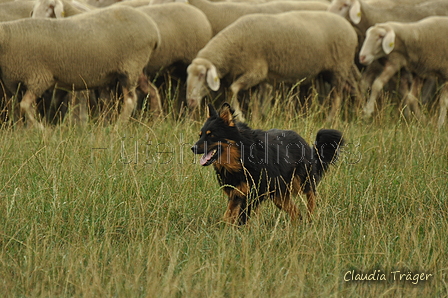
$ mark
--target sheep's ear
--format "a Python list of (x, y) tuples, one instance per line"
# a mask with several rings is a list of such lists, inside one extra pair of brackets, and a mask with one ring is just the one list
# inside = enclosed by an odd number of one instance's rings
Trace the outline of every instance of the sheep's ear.
[(207, 72), (207, 78), (206, 78), (208, 86), (209, 86), (211, 90), (216, 91), (219, 89), (220, 85), (220, 80), (217, 74), (216, 67), (213, 65), (211, 65)]
[(53, 9), (54, 10), (54, 14), (56, 17), (57, 18), (63, 18), (65, 17), (65, 13), (62, 1), (56, 1), (56, 3)]
[(359, 23), (361, 20), (361, 6), (359, 1), (357, 0), (352, 0), (351, 5), (349, 12), (349, 16), (351, 21), (355, 24), (359, 24)]
[(211, 103), (207, 105), (208, 109), (207, 108), (208, 112), (208, 118), (214, 117), (218, 117), (218, 115), (215, 109)]
[(386, 34), (383, 38), (382, 43), (382, 48), (386, 55), (391, 53), (394, 48), (395, 42), (395, 33), (393, 29), (389, 28), (388, 30), (387, 28)]
[(224, 120), (225, 123), (229, 126), (235, 126), (234, 119), (234, 111), (228, 103), (224, 103), (221, 108), (219, 117)]

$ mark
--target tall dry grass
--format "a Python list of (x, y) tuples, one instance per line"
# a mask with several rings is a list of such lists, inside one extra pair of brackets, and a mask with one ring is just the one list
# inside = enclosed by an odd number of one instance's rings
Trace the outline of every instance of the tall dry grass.
[[(125, 127), (104, 126), (91, 123), (81, 128), (63, 124), (40, 131), (23, 129), (5, 129), (0, 132), (0, 292), (3, 297), (442, 297), (448, 296), (448, 235), (448, 136), (446, 129), (437, 131), (434, 119), (423, 122), (406, 120), (386, 106), (377, 118), (367, 123), (355, 117), (348, 120), (341, 119), (331, 126), (342, 130), (348, 142), (339, 164), (332, 168), (318, 188), (318, 206), (312, 223), (294, 224), (268, 201), (246, 227), (236, 228), (226, 226), (221, 220), (227, 202), (211, 168), (202, 168), (189, 149), (196, 140), (202, 121), (170, 115), (150, 122), (141, 119)], [(294, 129), (311, 143), (318, 129), (326, 125), (318, 104), (305, 114), (278, 102), (263, 121), (251, 120), (256, 128)], [(385, 273), (385, 281), (346, 281), (357, 274), (371, 275), (378, 280)], [(426, 281), (405, 280), (409, 271), (412, 280), (419, 273), (431, 274)], [(296, 201), (304, 211), (304, 198), (298, 196)]]

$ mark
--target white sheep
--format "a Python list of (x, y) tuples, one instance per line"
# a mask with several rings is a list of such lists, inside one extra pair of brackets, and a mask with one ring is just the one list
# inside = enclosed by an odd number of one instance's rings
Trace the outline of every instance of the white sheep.
[[(68, 17), (88, 11), (96, 8), (74, 0), (35, 0), (35, 4), (32, 10), (31, 15), (32, 18), (61, 18)], [(83, 91), (72, 92), (70, 101), (73, 109), (71, 114), (73, 123), (79, 122), (80, 123), (85, 123), (88, 118), (88, 97), (94, 94), (93, 89), (87, 92)], [(51, 106), (58, 106), (58, 109), (52, 109), (58, 111), (61, 115), (57, 115), (60, 117), (55, 117), (51, 111), (50, 111), (44, 115), (53, 122), (57, 122), (63, 119), (65, 113), (60, 113), (59, 106), (66, 105), (67, 100), (67, 96), (66, 92), (59, 91), (46, 92), (43, 97), (44, 102), (47, 101), (51, 102)], [(58, 105), (54, 103), (60, 103)]]
[[(448, 39), (439, 37), (444, 36), (448, 36), (448, 17), (441, 17), (435, 16), (426, 18), (420, 21), (408, 23), (392, 22), (380, 23), (368, 29), (367, 34), (359, 55), (360, 62), (367, 65), (377, 59), (385, 56), (394, 54), (397, 58), (403, 62), (403, 66), (416, 73), (420, 76), (435, 75), (439, 76), (444, 82), (440, 95), (440, 109), (438, 121), (438, 128), (442, 127), (446, 117), (448, 102)], [(408, 104), (413, 105), (418, 104), (414, 102)]]
[[(97, 9), (91, 6), (83, 4), (86, 8), (84, 10), (78, 9), (78, 5), (74, 5), (74, 2), (67, 0), (36, 0), (36, 4), (33, 10), (33, 17), (63, 18), (81, 13), (87, 10)], [(164, 28), (158, 32), (167, 34), (167, 28), (171, 28), (174, 32), (177, 28), (173, 29), (173, 24), (182, 22), (182, 26), (192, 27), (189, 23), (196, 24), (194, 17), (198, 15), (190, 15), (194, 18), (188, 18), (188, 14), (182, 16), (182, 7), (177, 6), (173, 9), (169, 8), (172, 6), (167, 5), (168, 14), (173, 17), (167, 16), (167, 12), (156, 13), (151, 14), (159, 20), (156, 23), (159, 28)], [(159, 93), (156, 87), (150, 82), (143, 77), (139, 82), (139, 88), (144, 93), (149, 95), (151, 112), (155, 115), (160, 115), (162, 112), (162, 106)], [(166, 59), (160, 60), (163, 57), (171, 58), (172, 52), (169, 45), (172, 43), (171, 49), (180, 43), (171, 38), (160, 44), (166, 45), (152, 54), (159, 56), (151, 60), (156, 62), (156, 66), (149, 65), (145, 68), (150, 70), (162, 64), (165, 66)], [(129, 0), (115, 3), (110, 6), (126, 6), (133, 7), (148, 6), (150, 0)], [(191, 11), (193, 9), (197, 11), (198, 9), (188, 6), (187, 10)], [(178, 49), (177, 52), (185, 51), (185, 49)], [(165, 51), (164, 55), (156, 54)], [(189, 38), (186, 36), (182, 36), (181, 39)], [(163, 39), (170, 38), (168, 36), (164, 36)], [(103, 96), (109, 97), (107, 94), (103, 93)], [(158, 7), (153, 10), (158, 12)], [(160, 19), (164, 20), (160, 25)], [(178, 18), (173, 20), (174, 15)], [(149, 13), (142, 11), (148, 15)]]
[[(359, 29), (360, 37), (360, 43), (362, 44), (367, 29), (375, 24), (389, 21), (408, 22), (414, 22), (433, 15), (448, 15), (448, 1), (443, 0), (427, 1), (404, 1), (388, 1), (378, 2), (374, 1), (370, 2), (359, 0), (333, 0), (329, 6), (328, 11), (338, 14), (350, 20), (355, 28)], [(394, 54), (388, 56), (380, 73), (378, 74), (368, 69), (365, 73), (366, 79), (371, 85), (371, 91), (370, 96), (364, 108), (364, 115), (369, 118), (373, 113), (376, 102), (385, 84), (403, 67), (403, 62), (399, 57), (396, 61)], [(409, 91), (406, 80), (400, 80), (400, 89), (405, 97), (405, 102), (409, 103), (414, 101), (413, 96)]]
[(30, 17), (31, 12), (33, 8), (34, 4), (32, 1), (14, 1), (12, 2), (0, 3), (0, 22), (4, 22), (9, 21), (21, 19)]
[(156, 48), (160, 41), (158, 29), (155, 23), (145, 14), (129, 7), (113, 7), (80, 14), (69, 18), (57, 19), (26, 19), (10, 22), (0, 23), (0, 60), (1, 78), (7, 90), (12, 94), (20, 86), (26, 90), (19, 106), (31, 124), (37, 124), (33, 105), (37, 97), (42, 95), (44, 91), (56, 85), (69, 90), (81, 90), (109, 86), (120, 82), (123, 88), (124, 103), (120, 116), (120, 121), (126, 121), (130, 116), (135, 106), (136, 98), (135, 89), (144, 69), (150, 58), (152, 51)]
[(417, 21), (429, 16), (438, 15), (446, 15), (448, 12), (448, 1), (443, 0), (423, 1), (420, 3), (401, 1), (379, 2), (369, 2), (361, 0), (333, 0), (328, 8), (328, 11), (338, 14), (348, 19), (365, 35), (366, 30), (377, 23), (390, 21), (405, 22), (410, 22)]
[(35, 0), (35, 4), (32, 11), (31, 16), (34, 18), (62, 18), (72, 16), (83, 12), (92, 10), (94, 8), (87, 5), (79, 3), (74, 1), (66, 0)]
[(340, 106), (342, 90), (346, 82), (350, 81), (354, 85), (354, 74), (357, 70), (354, 64), (354, 60), (357, 43), (357, 35), (353, 28), (348, 21), (336, 15), (326, 12), (295, 11), (275, 15), (261, 14), (256, 14), (244, 16), (212, 38), (209, 42), (199, 53), (187, 70), (187, 103), (192, 107), (198, 106), (201, 100), (208, 92), (207, 86), (212, 90), (218, 90), (222, 78), (226, 76), (233, 82), (230, 87), (233, 94), (232, 99), (232, 106), (242, 115), (236, 97), (240, 90), (245, 90), (264, 81), (284, 81), (295, 82), (302, 79), (311, 80), (321, 73), (326, 72), (332, 74), (332, 84), (335, 88), (333, 105), (330, 118), (334, 116)]
[(100, 8), (106, 7), (118, 2), (123, 1), (121, 0), (86, 0), (86, 3), (89, 5)]
[(204, 13), (200, 10), (193, 6), (182, 3), (170, 3), (161, 5), (153, 5), (137, 8), (152, 18), (157, 25), (163, 42), (154, 52), (146, 69), (149, 75), (154, 75), (159, 71), (177, 62), (181, 62), (188, 65), (196, 56), (199, 50), (203, 48), (212, 37), (212, 31), (210, 23)]
[[(237, 2), (213, 2), (206, 0), (188, 0), (188, 3), (198, 8), (204, 12), (212, 25), (213, 35), (215, 35), (219, 32), (242, 16), (257, 13), (262, 13), (273, 14), (297, 10), (319, 10), (323, 11), (327, 10), (329, 4), (321, 1), (277, 1), (257, 4)], [(170, 2), (174, 0), (153, 0), (152, 3), (155, 4)]]
[(146, 6), (150, 4), (151, 4), (151, 0), (124, 0), (126, 1), (122, 1), (112, 4), (113, 5), (123, 5), (133, 7), (141, 7)]
[[(184, 84), (185, 78), (186, 68), (196, 56), (199, 50), (203, 48), (212, 37), (212, 31), (211, 26), (207, 18), (203, 12), (194, 6), (183, 3), (169, 3), (161, 5), (153, 5), (137, 8), (152, 18), (158, 26), (161, 38), (163, 42), (154, 52), (145, 70), (148, 77), (153, 78), (158, 76), (162, 76), (168, 71), (177, 71), (182, 74)], [(155, 100), (160, 100), (161, 97), (151, 96), (151, 107), (157, 104)], [(155, 85), (153, 89), (157, 90)]]

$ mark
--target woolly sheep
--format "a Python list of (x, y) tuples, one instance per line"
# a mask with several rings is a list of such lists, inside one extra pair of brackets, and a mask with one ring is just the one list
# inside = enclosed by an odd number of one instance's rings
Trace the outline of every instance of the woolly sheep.
[(361, 31), (364, 37), (367, 29), (375, 24), (389, 21), (406, 22), (412, 22), (417, 21), (429, 16), (438, 15), (447, 15), (448, 11), (448, 1), (443, 0), (425, 1), (420, 3), (401, 1), (391, 1), (389, 5), (387, 5), (382, 2), (370, 2), (359, 0), (333, 0), (328, 8), (328, 11), (338, 14), (348, 19)]
[(65, 0), (35, 0), (35, 4), (33, 8), (31, 16), (35, 18), (37, 17), (44, 18), (60, 18), (72, 16), (83, 12), (92, 10), (93, 8), (88, 7), (87, 5), (78, 3), (73, 1)]
[[(440, 96), (440, 109), (438, 121), (439, 129), (444, 124), (446, 116), (448, 104), (448, 40), (439, 36), (448, 36), (448, 17), (441, 17), (436, 16), (429, 17), (417, 22), (408, 23), (392, 22), (380, 23), (368, 29), (365, 42), (364, 42), (360, 52), (360, 61), (365, 64), (370, 64), (375, 60), (382, 57), (393, 54), (403, 62), (403, 66), (407, 67), (410, 71), (418, 73), (420, 76), (433, 75), (439, 76), (445, 83), (442, 88)], [(408, 103), (416, 109), (419, 105), (415, 102)]]
[(150, 0), (125, 0), (127, 1), (122, 1), (112, 4), (113, 5), (123, 5), (133, 7), (139, 7), (146, 6), (152, 3), (151, 2)]
[(86, 0), (86, 3), (89, 5), (100, 8), (109, 6), (113, 4), (122, 1), (120, 0)]
[[(84, 91), (78, 91), (68, 94), (68, 91), (60, 90), (48, 90), (44, 93), (43, 98), (44, 103), (49, 102), (50, 109), (46, 112), (45, 107), (42, 114), (45, 115), (46, 120), (50, 122), (57, 123), (63, 119), (67, 110), (67, 106), (70, 105), (72, 109), (71, 116), (72, 116), (71, 123), (86, 123), (88, 119), (88, 101), (95, 101), (94, 90)], [(36, 18), (61, 18), (68, 17), (91, 10), (95, 8), (83, 3), (73, 0), (35, 0), (35, 4), (31, 13), (31, 17)]]
[(200, 49), (202, 49), (212, 37), (212, 30), (209, 21), (202, 11), (193, 6), (182, 3), (169, 3), (162, 5), (153, 5), (139, 8), (139, 10), (151, 17), (158, 26), (163, 43), (154, 51), (146, 70), (148, 74), (152, 75), (176, 62), (181, 62), (188, 65), (196, 56)]
[[(154, 78), (158, 75), (162, 75), (168, 70), (172, 70), (175, 64), (174, 70), (178, 70), (184, 77), (186, 72), (186, 68), (196, 56), (199, 50), (203, 48), (212, 37), (212, 31), (210, 23), (204, 13), (196, 7), (182, 3), (169, 3), (161, 5), (153, 5), (137, 8), (151, 17), (159, 27), (160, 34), (163, 41), (160, 46), (154, 52), (146, 68), (146, 74), (150, 77)], [(151, 107), (155, 104), (153, 95), (151, 97)], [(182, 82), (185, 83), (185, 77)]]
[[(237, 2), (250, 3), (254, 4), (261, 3), (271, 2), (280, 1), (278, 0), (225, 0), (223, 1), (230, 2)], [(327, 3), (329, 2), (326, 0), (315, 0), (317, 1), (321, 1)], [(308, 0), (291, 0), (294, 1), (310, 1)]]
[[(57, 18), (61, 18), (70, 16), (94, 9), (96, 9), (96, 7), (74, 1), (66, 0), (36, 0), (36, 5), (34, 6), (32, 15), (35, 19), (36, 17)], [(152, 112), (155, 114), (160, 115), (162, 111), (162, 107), (159, 94), (156, 87), (143, 76), (139, 81), (139, 89), (142, 90), (145, 95), (149, 93), (150, 95), (151, 103), (150, 107)], [(137, 7), (149, 4), (149, 0), (130, 0), (114, 3), (113, 6), (122, 6)], [(111, 97), (105, 93), (102, 93), (104, 97)], [(79, 99), (78, 96), (75, 96), (75, 101)]]
[[(161, 8), (155, 5), (153, 10), (148, 7), (150, 0), (128, 0), (114, 3), (110, 6), (126, 6), (135, 7), (140, 9), (154, 20), (158, 26), (161, 36), (164, 41), (154, 53), (152, 61), (146, 68), (146, 74), (153, 75), (162, 67), (166, 67), (179, 60), (177, 56), (191, 56), (190, 52), (191, 44), (195, 41), (194, 37), (208, 28), (203, 29), (196, 25), (205, 19), (206, 25), (211, 32), (209, 22), (200, 10), (188, 5), (179, 6), (178, 2), (174, 7), (167, 3), (166, 8)], [(69, 14), (60, 11), (64, 8), (70, 6), (66, 4), (66, 0), (38, 0), (33, 17), (41, 16), (52, 17), (60, 17), (81, 13), (81, 10), (71, 10)], [(162, 111), (162, 106), (159, 94), (156, 87), (150, 82), (142, 78), (139, 82), (140, 89), (146, 94), (150, 93), (150, 107), (152, 112), (159, 115)], [(202, 42), (197, 50), (195, 50), (194, 55), (204, 46), (206, 42)], [(188, 27), (193, 29), (188, 34), (184, 35), (180, 33), (186, 33)], [(189, 64), (194, 56), (188, 60)], [(179, 34), (171, 33), (179, 31)]]
[(20, 103), (20, 107), (31, 124), (38, 124), (32, 107), (37, 97), (41, 95), (46, 90), (56, 85), (69, 90), (81, 90), (92, 88), (108, 86), (119, 81), (123, 86), (124, 104), (120, 117), (120, 121), (126, 121), (130, 116), (135, 106), (136, 99), (135, 90), (138, 80), (149, 60), (152, 52), (157, 46), (160, 41), (157, 25), (146, 15), (132, 8), (124, 7), (115, 7), (88, 12), (64, 19), (26, 19), (10, 22), (0, 23), (0, 60), (1, 78), (7, 90), (12, 94), (20, 84), (26, 91)]
[(12, 2), (0, 3), (0, 22), (3, 22), (16, 20), (30, 17), (34, 4), (34, 2), (30, 1), (16, 1)]
[(326, 12), (295, 11), (275, 15), (259, 14), (244, 16), (212, 38), (209, 42), (199, 53), (187, 70), (187, 99), (190, 106), (199, 106), (201, 99), (207, 94), (207, 86), (214, 91), (218, 90), (221, 78), (228, 76), (233, 82), (230, 87), (233, 94), (232, 105), (242, 115), (236, 97), (240, 90), (245, 90), (266, 80), (280, 80), (294, 82), (301, 79), (311, 80), (322, 72), (328, 72), (332, 74), (332, 84), (336, 89), (333, 107), (330, 118), (335, 114), (340, 104), (342, 90), (345, 83), (353, 77), (353, 72), (357, 71), (354, 62), (354, 58), (357, 45), (357, 36), (353, 28), (348, 21), (336, 15)]
[[(257, 13), (264, 13), (273, 14), (296, 10), (319, 10), (324, 11), (328, 8), (329, 4), (321, 1), (278, 1), (256, 4), (232, 2), (213, 2), (206, 0), (188, 0), (189, 3), (203, 11), (209, 20), (211, 24), (214, 36), (219, 32), (242, 16)], [(153, 0), (153, 4), (168, 2), (172, 0)]]
[[(49, 122), (57, 123), (63, 119), (67, 110), (68, 102), (71, 102), (72, 112), (72, 123), (86, 123), (88, 118), (88, 101), (95, 101), (94, 90), (72, 92), (70, 97), (67, 91), (59, 90), (55, 90), (51, 92), (45, 92), (43, 99), (44, 102), (50, 102), (50, 107), (57, 107), (43, 113)], [(88, 11), (96, 8), (90, 6), (84, 3), (73, 0), (35, 0), (35, 4), (31, 13), (31, 17), (36, 18), (61, 18), (68, 17)]]
[[(389, 21), (408, 22), (412, 22), (417, 21), (429, 16), (438, 15), (448, 15), (448, 1), (442, 0), (416, 2), (412, 0), (383, 2), (368, 2), (360, 0), (333, 0), (329, 6), (328, 11), (338, 14), (350, 20), (355, 27), (359, 29), (360, 37), (360, 43), (362, 43), (365, 37), (365, 33), (368, 28), (376, 24)], [(379, 75), (368, 68), (365, 73), (366, 80), (371, 84), (371, 93), (367, 103), (364, 108), (364, 115), (370, 118), (374, 111), (374, 107), (382, 89), (389, 80), (402, 68), (402, 61), (395, 59), (395, 55), (389, 55)], [(402, 79), (400, 88), (406, 97), (404, 101), (411, 101), (414, 99), (408, 97), (413, 96), (409, 91), (406, 81)], [(407, 85), (403, 86), (404, 82)]]
[[(148, 1), (144, 0), (85, 0), (85, 2), (89, 5), (94, 7), (101, 8), (107, 7), (112, 5), (121, 4), (128, 6), (135, 7), (141, 6), (149, 4), (149, 0)], [(177, 0), (174, 2), (178, 2)]]

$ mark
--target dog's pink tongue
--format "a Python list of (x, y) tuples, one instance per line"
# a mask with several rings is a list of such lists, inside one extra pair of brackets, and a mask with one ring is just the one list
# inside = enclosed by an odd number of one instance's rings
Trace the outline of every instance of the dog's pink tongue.
[(201, 157), (200, 162), (200, 163), (202, 166), (206, 164), (212, 157), (214, 152), (212, 151), (211, 151), (207, 154), (205, 154)]

